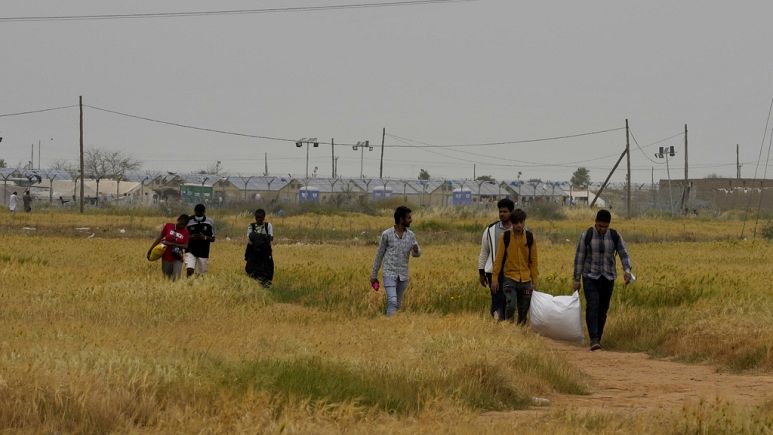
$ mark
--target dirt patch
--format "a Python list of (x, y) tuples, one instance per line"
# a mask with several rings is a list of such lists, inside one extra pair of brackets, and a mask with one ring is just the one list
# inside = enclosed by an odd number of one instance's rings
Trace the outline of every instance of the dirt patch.
[(571, 406), (576, 408), (604, 410), (643, 410), (671, 409), (702, 399), (712, 400), (718, 397), (740, 405), (756, 405), (773, 398), (773, 375), (743, 375), (720, 372), (713, 366), (702, 364), (690, 364), (654, 359), (643, 353), (633, 353), (606, 351), (589, 352), (588, 348), (546, 340), (551, 349), (564, 355), (570, 363), (586, 374), (590, 394), (586, 396), (556, 395), (549, 397), (554, 406)]

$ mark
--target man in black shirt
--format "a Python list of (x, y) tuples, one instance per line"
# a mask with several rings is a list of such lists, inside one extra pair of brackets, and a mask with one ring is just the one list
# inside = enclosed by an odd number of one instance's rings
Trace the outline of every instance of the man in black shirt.
[(194, 208), (194, 215), (188, 223), (187, 228), (190, 236), (188, 249), (185, 255), (185, 261), (188, 277), (192, 276), (195, 272), (200, 275), (206, 273), (208, 269), (208, 261), (210, 248), (210, 244), (215, 241), (215, 229), (213, 221), (205, 216), (205, 206), (202, 204), (197, 204)]

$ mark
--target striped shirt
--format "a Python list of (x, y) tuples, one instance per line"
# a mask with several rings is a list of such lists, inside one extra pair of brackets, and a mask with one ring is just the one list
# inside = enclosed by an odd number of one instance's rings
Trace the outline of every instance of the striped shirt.
[(402, 281), (408, 280), (408, 263), (410, 256), (419, 257), (421, 252), (419, 247), (418, 253), (413, 253), (412, 248), (414, 244), (418, 247), (418, 243), (414, 234), (411, 230), (406, 228), (401, 238), (399, 237), (394, 227), (384, 230), (381, 236), (374, 261), (371, 273), (371, 279), (377, 279), (379, 268), (383, 265), (383, 270), (382, 275), (385, 277), (395, 277)]
[[(575, 282), (579, 282), (583, 276), (592, 279), (597, 279), (603, 276), (610, 280), (616, 280), (616, 264), (615, 255), (619, 255), (625, 272), (630, 272), (631, 268), (630, 259), (623, 239), (618, 232), (619, 240), (616, 247), (611, 234), (611, 230), (607, 230), (603, 237), (600, 235), (594, 226), (592, 229), (585, 230), (581, 235), (577, 245), (574, 263), (574, 272), (573, 277)], [(587, 231), (593, 231), (590, 246), (590, 255), (588, 255), (585, 240)]]

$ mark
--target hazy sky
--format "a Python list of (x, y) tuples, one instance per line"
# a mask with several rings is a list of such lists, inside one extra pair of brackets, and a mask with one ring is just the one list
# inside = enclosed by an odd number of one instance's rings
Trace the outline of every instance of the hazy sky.
[[(293, 139), (312, 136), (349, 144), (363, 139), (380, 146), (382, 126), (390, 134), (436, 145), (499, 142), (564, 135), (622, 127), (626, 117), (641, 146), (679, 133), (688, 123), (690, 176), (735, 175), (735, 143), (741, 144), (741, 162), (756, 162), (773, 91), (773, 2), (638, 1), (536, 2), (482, 0), (475, 2), (317, 12), (92, 21), (0, 22), (0, 114), (74, 104), (82, 94), (86, 104), (162, 120), (243, 133)], [(85, 146), (125, 151), (143, 161), (145, 169), (198, 170), (219, 160), (230, 173), (263, 173), (266, 152), (271, 174), (304, 175), (306, 152), (292, 143), (229, 136), (162, 125), (85, 109)], [(470, 178), (477, 163), (477, 175), (488, 174), (500, 179), (529, 178), (568, 180), (576, 166), (589, 166), (592, 180), (602, 180), (625, 145), (624, 130), (560, 141), (459, 148), (391, 148), (405, 143), (387, 135), (384, 166), (385, 177), (415, 177), (423, 167), (434, 177)], [(243, 9), (361, 3), (368, 0), (194, 1), (3, 0), (2, 17)], [(60, 159), (78, 159), (78, 111), (74, 108), (26, 116), (0, 117), (0, 156), (12, 165), (29, 160), (31, 143), (42, 142), (42, 166)], [(633, 179), (648, 183), (653, 165), (656, 179), (667, 177), (663, 161), (650, 162), (658, 145), (640, 151), (632, 144)], [(340, 176), (360, 176), (360, 155), (349, 146), (336, 146)], [(323, 177), (331, 174), (331, 146), (311, 148), (310, 167)], [(661, 144), (678, 146), (671, 176), (684, 177), (681, 135)], [(364, 175), (378, 177), (379, 147), (364, 154)], [(742, 175), (752, 177), (753, 163), (745, 164)], [(623, 181), (624, 171), (618, 171), (613, 180)], [(607, 156), (584, 164), (574, 162)], [(545, 163), (537, 166), (516, 161)]]

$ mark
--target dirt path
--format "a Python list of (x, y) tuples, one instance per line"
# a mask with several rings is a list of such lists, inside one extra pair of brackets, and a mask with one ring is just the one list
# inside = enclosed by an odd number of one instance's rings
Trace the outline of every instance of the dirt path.
[(567, 395), (555, 395), (550, 398), (553, 406), (571, 406), (583, 409), (627, 410), (632, 411), (679, 407), (688, 402), (693, 402), (703, 398), (712, 401), (718, 397), (740, 405), (756, 405), (773, 398), (773, 375), (739, 375), (717, 372), (715, 367), (702, 364), (689, 364), (653, 359), (646, 354), (605, 351), (590, 352), (587, 348), (547, 340), (551, 348), (565, 355), (572, 364), (588, 375), (588, 383), (591, 394), (585, 396)]

